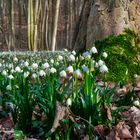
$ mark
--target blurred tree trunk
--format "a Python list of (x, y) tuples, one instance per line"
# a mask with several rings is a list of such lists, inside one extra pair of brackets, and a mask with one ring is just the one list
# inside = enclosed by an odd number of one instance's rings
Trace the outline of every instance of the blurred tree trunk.
[(58, 20), (59, 10), (60, 4), (60, 0), (56, 0), (55, 3), (54, 13), (53, 20), (53, 24), (52, 33), (51, 46), (51, 50), (54, 51), (55, 51), (56, 46), (56, 42), (57, 28)]
[(72, 49), (75, 49), (83, 52), (84, 51), (86, 50), (87, 29), (87, 23), (90, 13), (90, 12), (93, 2), (92, 0), (84, 0), (84, 1), (81, 11), (79, 18), (77, 22), (73, 36), (72, 45)]

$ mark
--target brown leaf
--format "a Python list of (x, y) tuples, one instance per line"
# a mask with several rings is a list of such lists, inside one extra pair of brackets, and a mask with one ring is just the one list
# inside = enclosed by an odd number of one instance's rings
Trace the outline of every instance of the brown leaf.
[(125, 125), (125, 122), (119, 122), (116, 126), (116, 132), (118, 133), (118, 137), (122, 139), (132, 139), (133, 138), (130, 132)]

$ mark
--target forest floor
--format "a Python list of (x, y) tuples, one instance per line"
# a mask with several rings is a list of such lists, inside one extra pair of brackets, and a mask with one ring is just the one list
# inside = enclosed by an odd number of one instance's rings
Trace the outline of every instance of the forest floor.
[[(126, 121), (118, 120), (118, 123), (114, 126), (109, 127), (111, 128), (110, 130), (103, 125), (99, 125), (94, 127), (95, 134), (97, 134), (101, 139), (112, 140), (139, 140), (140, 138), (140, 107), (134, 107), (127, 106), (125, 109), (125, 111), (121, 113), (121, 115), (127, 117), (129, 121)], [(1, 106), (0, 108), (0, 140), (10, 140), (15, 139), (15, 136), (18, 135), (22, 136), (23, 135), (22, 131), (18, 131), (15, 134), (14, 127), (15, 126), (12, 118), (10, 115), (4, 114), (5, 113)], [(32, 132), (29, 132), (29, 135), (25, 137), (17, 139), (15, 140), (23, 140), (21, 139), (28, 140), (44, 140), (44, 138), (40, 138), (38, 133), (36, 130), (40, 128), (36, 127), (31, 129)], [(125, 94), (129, 87), (126, 86), (117, 90), (116, 95), (116, 97), (121, 97), (123, 93), (124, 94)], [(140, 97), (140, 83), (134, 88), (136, 96), (138, 99), (139, 101)], [(39, 119), (43, 121), (46, 116), (42, 114), (38, 115), (34, 111), (33, 118), (34, 119)], [(85, 135), (83, 139), (84, 140), (89, 140), (89, 139), (88, 135)], [(35, 130), (36, 132), (33, 131)], [(75, 139), (70, 139), (73, 140)], [(82, 132), (82, 130), (80, 131)], [(82, 135), (84, 134), (80, 134)]]

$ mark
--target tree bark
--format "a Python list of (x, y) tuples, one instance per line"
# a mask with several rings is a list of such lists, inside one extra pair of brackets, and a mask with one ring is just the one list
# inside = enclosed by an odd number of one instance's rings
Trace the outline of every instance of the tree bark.
[(86, 50), (87, 46), (86, 47), (87, 31), (87, 23), (90, 13), (90, 12), (93, 2), (92, 0), (84, 0), (84, 2), (82, 8), (81, 13), (77, 22), (77, 25), (76, 25), (73, 37), (72, 45), (72, 49), (78, 50), (82, 52)]
[(56, 0), (56, 5), (54, 11), (55, 15), (54, 13), (53, 22), (53, 30), (52, 35), (51, 46), (51, 50), (54, 51), (55, 51), (56, 46), (56, 42), (57, 28), (58, 20), (59, 10), (60, 4), (60, 0)]

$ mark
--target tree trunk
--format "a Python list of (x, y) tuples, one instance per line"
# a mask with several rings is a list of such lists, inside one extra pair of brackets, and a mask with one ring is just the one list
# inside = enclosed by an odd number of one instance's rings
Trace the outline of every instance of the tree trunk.
[(79, 21), (78, 19), (77, 23), (73, 37), (72, 45), (72, 49), (78, 50), (82, 52), (86, 50), (87, 46), (86, 48), (87, 36), (87, 22), (90, 14), (90, 10), (93, 2), (91, 1), (93, 0), (84, 0), (83, 6), (81, 12), (80, 16), (79, 17)]
[(56, 0), (56, 6), (55, 4), (54, 14), (55, 12), (53, 19), (53, 30), (52, 35), (51, 46), (51, 50), (54, 51), (55, 51), (56, 43), (57, 27), (58, 20), (59, 10), (60, 4), (60, 0)]

